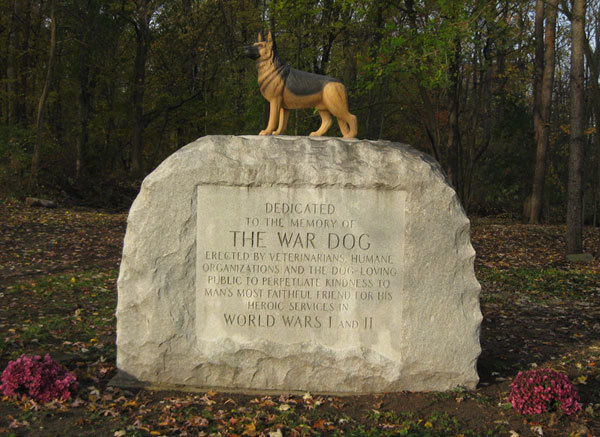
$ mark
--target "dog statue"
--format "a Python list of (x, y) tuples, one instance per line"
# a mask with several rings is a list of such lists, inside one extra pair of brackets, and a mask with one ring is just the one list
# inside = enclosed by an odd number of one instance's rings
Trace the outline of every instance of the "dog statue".
[(261, 131), (258, 135), (281, 135), (286, 128), (289, 116), (289, 110), (314, 107), (318, 110), (322, 120), (321, 126), (317, 131), (310, 133), (310, 136), (323, 136), (332, 125), (332, 114), (336, 117), (344, 138), (355, 138), (357, 134), (357, 118), (348, 111), (347, 94), (344, 85), (337, 79), (322, 75), (297, 70), (283, 64), (277, 54), (275, 39), (270, 31), (265, 42), (260, 32), (257, 42), (252, 45), (244, 47), (244, 52), (246, 56), (256, 61), (258, 73), (258, 83), (262, 94), (270, 104), (270, 114), (267, 128)]

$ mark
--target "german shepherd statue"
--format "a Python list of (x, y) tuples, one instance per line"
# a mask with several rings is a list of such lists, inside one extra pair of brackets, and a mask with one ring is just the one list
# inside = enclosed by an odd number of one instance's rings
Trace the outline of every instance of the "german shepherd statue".
[(289, 110), (314, 107), (318, 110), (322, 120), (321, 126), (317, 131), (310, 133), (310, 136), (322, 136), (328, 131), (332, 124), (332, 114), (336, 117), (344, 138), (355, 138), (357, 134), (357, 118), (348, 111), (347, 94), (344, 85), (337, 79), (322, 75), (297, 70), (285, 65), (277, 55), (276, 44), (273, 36), (270, 31), (265, 42), (260, 32), (257, 42), (252, 45), (244, 47), (244, 52), (247, 57), (255, 60), (258, 72), (258, 83), (262, 94), (270, 104), (270, 113), (268, 125), (259, 135), (281, 135), (286, 128), (289, 116)]

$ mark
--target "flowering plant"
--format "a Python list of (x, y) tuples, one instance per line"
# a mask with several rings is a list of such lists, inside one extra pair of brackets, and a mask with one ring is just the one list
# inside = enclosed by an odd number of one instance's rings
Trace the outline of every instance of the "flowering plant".
[(581, 409), (581, 405), (579, 402), (579, 396), (576, 389), (569, 380), (566, 374), (550, 369), (537, 369), (518, 373), (511, 385), (511, 392), (508, 399), (511, 402), (512, 406), (523, 414), (540, 414), (547, 411), (552, 407), (560, 408), (565, 413), (569, 415)]
[(15, 361), (11, 361), (2, 373), (1, 379), (0, 390), (4, 396), (28, 396), (38, 402), (48, 402), (54, 399), (66, 400), (71, 396), (71, 390), (76, 390), (78, 386), (75, 375), (69, 372), (47, 354), (43, 357), (23, 355)]

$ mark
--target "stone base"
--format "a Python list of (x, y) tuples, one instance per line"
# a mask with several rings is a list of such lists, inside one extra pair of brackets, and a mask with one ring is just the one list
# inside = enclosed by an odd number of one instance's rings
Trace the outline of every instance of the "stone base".
[(205, 136), (172, 155), (145, 179), (129, 214), (118, 284), (117, 331), (117, 365), (119, 372), (114, 384), (171, 389), (259, 392), (298, 392), (352, 394), (403, 391), (448, 390), (457, 387), (474, 388), (478, 381), (476, 362), (480, 353), (479, 330), (482, 318), (479, 306), (480, 287), (474, 275), (474, 251), (470, 243), (469, 222), (438, 164), (428, 156), (404, 144), (331, 138), (232, 136)]

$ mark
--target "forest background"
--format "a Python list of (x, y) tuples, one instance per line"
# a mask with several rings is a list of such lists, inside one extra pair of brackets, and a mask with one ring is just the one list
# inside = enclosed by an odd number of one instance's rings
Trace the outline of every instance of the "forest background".
[[(280, 56), (292, 67), (340, 78), (348, 89), (351, 111), (359, 117), (359, 137), (405, 142), (431, 154), (442, 164), (469, 215), (507, 214), (533, 222), (565, 222), (569, 201), (569, 174), (581, 178), (572, 195), (581, 199), (581, 208), (574, 213), (597, 227), (600, 213), (600, 136), (595, 132), (600, 116), (598, 76), (600, 57), (600, 2), (545, 0), (166, 0), (0, 0), (0, 73), (0, 199), (33, 196), (67, 198), (86, 205), (127, 208), (141, 180), (166, 157), (200, 136), (215, 134), (255, 134), (265, 127), (269, 108), (258, 90), (254, 62), (242, 57), (242, 47), (255, 41), (259, 31), (274, 30)], [(319, 125), (319, 116), (313, 109), (292, 112), (286, 134), (306, 135)], [(336, 125), (328, 134), (340, 135)]]

